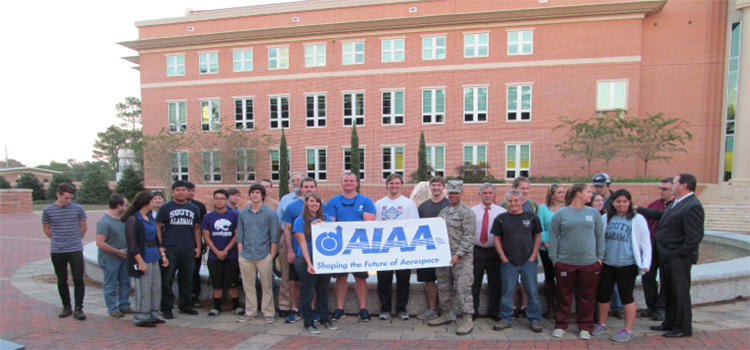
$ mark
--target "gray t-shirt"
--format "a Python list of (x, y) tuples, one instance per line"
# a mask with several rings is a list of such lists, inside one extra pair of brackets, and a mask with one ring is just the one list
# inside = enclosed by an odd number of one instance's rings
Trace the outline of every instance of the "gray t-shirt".
[(444, 197), (441, 201), (437, 202), (433, 202), (432, 199), (428, 199), (419, 205), (418, 210), (419, 218), (431, 218), (438, 217), (441, 210), (450, 205), (450, 203), (447, 197)]
[(574, 209), (568, 206), (558, 210), (553, 216), (550, 225), (549, 250), (549, 257), (553, 263), (560, 262), (565, 264), (582, 266), (590, 265), (603, 258), (605, 250), (604, 229), (601, 214), (595, 209), (591, 207), (585, 207), (581, 209)]
[[(124, 224), (117, 219), (105, 213), (99, 220), (97, 224), (96, 234), (105, 236), (105, 240), (104, 242), (116, 249), (127, 249), (127, 244), (124, 229)], [(98, 258), (106, 260), (123, 260), (119, 256), (99, 249), (98, 252)]]
[(622, 267), (636, 264), (632, 244), (632, 221), (618, 215), (613, 215), (610, 221), (607, 225), (605, 233), (606, 249), (603, 263), (616, 267)]

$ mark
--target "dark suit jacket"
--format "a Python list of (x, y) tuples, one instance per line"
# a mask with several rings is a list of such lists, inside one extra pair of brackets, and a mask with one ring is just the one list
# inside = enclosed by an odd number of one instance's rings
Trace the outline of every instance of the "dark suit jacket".
[(676, 258), (691, 258), (693, 264), (697, 263), (699, 251), (698, 247), (704, 236), (704, 209), (699, 199), (693, 194), (678, 203), (674, 204), (665, 211), (657, 210), (639, 206), (637, 212), (648, 219), (660, 221), (655, 237), (656, 245), (660, 260), (663, 264), (667, 264)]

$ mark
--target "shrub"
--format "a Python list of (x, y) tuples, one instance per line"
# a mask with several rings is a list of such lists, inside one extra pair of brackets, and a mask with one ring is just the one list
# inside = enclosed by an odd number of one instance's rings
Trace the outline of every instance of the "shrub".
[(16, 188), (24, 188), (32, 190), (32, 200), (45, 200), (45, 192), (42, 184), (34, 174), (30, 173), (24, 173), (19, 177), (17, 181)]

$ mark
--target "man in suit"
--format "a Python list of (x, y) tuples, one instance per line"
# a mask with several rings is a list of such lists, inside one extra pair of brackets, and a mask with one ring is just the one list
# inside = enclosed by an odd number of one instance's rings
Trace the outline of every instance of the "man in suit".
[(664, 292), (666, 305), (666, 314), (663, 324), (649, 327), (653, 330), (666, 331), (664, 337), (686, 337), (692, 335), (692, 317), (690, 292), (691, 276), (691, 268), (698, 260), (698, 247), (704, 236), (704, 210), (701, 203), (694, 193), (697, 183), (696, 176), (685, 173), (678, 175), (674, 178), (672, 192), (675, 198), (673, 203), (664, 211), (642, 207), (638, 207), (637, 211), (648, 219), (660, 221), (655, 238), (660, 264), (660, 278)]

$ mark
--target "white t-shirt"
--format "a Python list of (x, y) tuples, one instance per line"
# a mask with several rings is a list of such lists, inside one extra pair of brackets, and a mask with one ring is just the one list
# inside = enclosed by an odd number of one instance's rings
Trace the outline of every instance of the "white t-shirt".
[(377, 211), (376, 220), (380, 221), (414, 219), (419, 219), (417, 208), (414, 202), (402, 195), (398, 199), (393, 200), (386, 196), (375, 203), (375, 206)]

